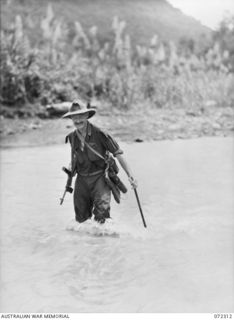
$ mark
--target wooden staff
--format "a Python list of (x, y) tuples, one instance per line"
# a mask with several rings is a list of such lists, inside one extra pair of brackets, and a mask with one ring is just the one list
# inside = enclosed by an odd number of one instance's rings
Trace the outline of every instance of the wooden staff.
[(138, 194), (136, 188), (134, 188), (135, 195), (137, 200), (138, 205), (141, 215), (144, 227), (147, 228), (147, 227), (144, 217), (143, 213), (139, 199)]

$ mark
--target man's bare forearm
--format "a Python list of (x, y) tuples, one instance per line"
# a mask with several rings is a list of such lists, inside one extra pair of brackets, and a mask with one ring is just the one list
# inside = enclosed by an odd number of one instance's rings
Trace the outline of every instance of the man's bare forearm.
[(116, 157), (118, 160), (118, 161), (123, 169), (126, 173), (129, 179), (129, 181), (133, 188), (137, 188), (137, 184), (138, 185), (128, 164), (124, 157), (120, 154), (118, 155), (116, 155)]
[(128, 177), (132, 177), (132, 172), (127, 162), (124, 157), (120, 154), (116, 156), (117, 159), (121, 166), (128, 176)]

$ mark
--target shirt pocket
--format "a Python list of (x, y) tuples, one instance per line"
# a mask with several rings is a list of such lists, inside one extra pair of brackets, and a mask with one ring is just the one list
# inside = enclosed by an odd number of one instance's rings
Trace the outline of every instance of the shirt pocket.
[(78, 150), (74, 150), (72, 154), (72, 162), (75, 167), (77, 164), (83, 164), (84, 160), (81, 154), (78, 153)]
[[(91, 150), (87, 147), (87, 151), (88, 157), (90, 160), (91, 161), (97, 161), (102, 159)], [(89, 142), (90, 147), (102, 155), (102, 151), (95, 142)]]

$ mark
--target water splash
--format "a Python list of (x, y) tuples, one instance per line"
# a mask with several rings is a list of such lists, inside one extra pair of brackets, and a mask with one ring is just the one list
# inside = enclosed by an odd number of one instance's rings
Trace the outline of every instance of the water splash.
[(112, 221), (108, 221), (107, 220), (105, 224), (102, 224), (98, 223), (93, 220), (88, 220), (82, 223), (79, 223), (74, 220), (73, 220), (67, 225), (66, 230), (68, 231), (72, 231), (77, 232), (81, 234), (86, 234), (94, 236), (102, 236), (119, 237), (119, 231), (115, 228), (113, 223)]
[(154, 226), (149, 226), (151, 227), (146, 228), (136, 223), (126, 224), (121, 221), (115, 220), (106, 220), (105, 224), (99, 224), (91, 218), (83, 223), (79, 223), (74, 220), (71, 220), (66, 227), (66, 231), (71, 231), (79, 233), (81, 235), (89, 235), (97, 237), (102, 236), (110, 237), (123, 238), (129, 237), (129, 238), (141, 240), (154, 239), (160, 237), (155, 232)]

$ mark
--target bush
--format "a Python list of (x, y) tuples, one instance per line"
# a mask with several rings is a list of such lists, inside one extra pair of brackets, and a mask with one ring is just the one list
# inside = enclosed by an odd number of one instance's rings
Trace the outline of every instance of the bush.
[(49, 103), (72, 100), (79, 95), (104, 99), (116, 108), (126, 109), (148, 101), (152, 107), (161, 108), (202, 108), (207, 100), (214, 100), (221, 105), (231, 105), (234, 98), (230, 99), (231, 85), (233, 81), (232, 67), (228, 59), (228, 52), (224, 50), (217, 38), (209, 48), (197, 50), (197, 44), (187, 40), (182, 40), (178, 49), (173, 43), (165, 44), (155, 35), (148, 48), (138, 46), (132, 49), (130, 37), (125, 34), (125, 23), (117, 18), (113, 20), (112, 31), (113, 37), (110, 42), (101, 44), (98, 38), (98, 29), (94, 27), (86, 34), (77, 20), (73, 25), (67, 25), (56, 18), (49, 4), (46, 16), (41, 18), (39, 31), (40, 35), (39, 41), (35, 42), (26, 36), (27, 25), (23, 26), (21, 17), (17, 16), (13, 25), (8, 29), (2, 31), (1, 70), (1, 78), (0, 99), (3, 104), (11, 106), (19, 106), (29, 103), (33, 104), (39, 102), (44, 105)]

